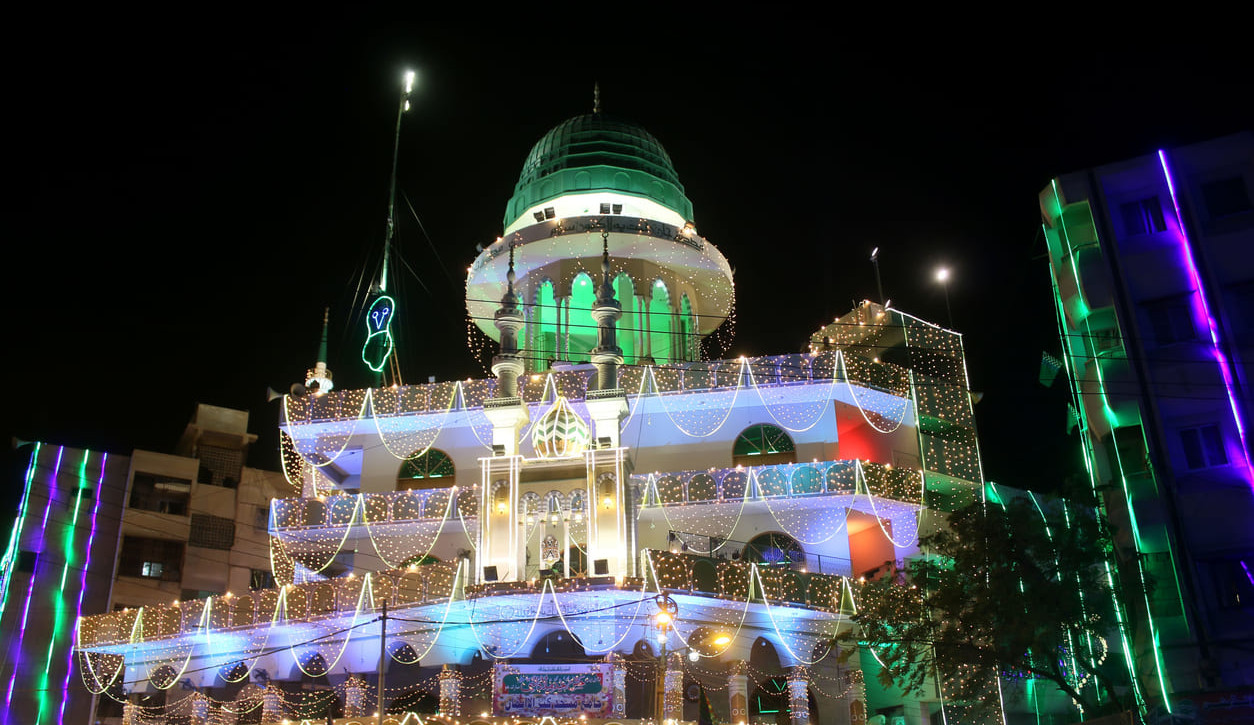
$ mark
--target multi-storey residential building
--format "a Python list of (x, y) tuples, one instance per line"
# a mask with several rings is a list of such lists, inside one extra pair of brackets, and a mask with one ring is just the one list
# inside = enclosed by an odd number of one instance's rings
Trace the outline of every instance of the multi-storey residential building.
[[(247, 432), (248, 412), (200, 404), (173, 455), (140, 450), (121, 455), (40, 443), (33, 444), (20, 507), (3, 564), (3, 610), (0, 614), (0, 640), (5, 644), (0, 683), (4, 688), (6, 723), (81, 723), (122, 719), (119, 699), (129, 684), (119, 680), (108, 694), (82, 687), (95, 677), (73, 653), (77, 617), (121, 610), (132, 610), (271, 586), (268, 527), (269, 501), (291, 492), (281, 474), (244, 467), (248, 447), (256, 438)], [(101, 695), (99, 711), (92, 707), (93, 695)]]
[(1254, 471), (1249, 454), (1254, 387), (1254, 134), (1247, 132), (1060, 176), (1041, 192), (1040, 198), (1064, 352), (1080, 422), (1084, 464), (1117, 529), (1116, 565), (1126, 588), (1127, 637), (1136, 662), (1141, 693), (1151, 712), (1189, 715), (1199, 709), (1219, 711), (1236, 703), (1244, 717), (1253, 716), (1254, 650)]

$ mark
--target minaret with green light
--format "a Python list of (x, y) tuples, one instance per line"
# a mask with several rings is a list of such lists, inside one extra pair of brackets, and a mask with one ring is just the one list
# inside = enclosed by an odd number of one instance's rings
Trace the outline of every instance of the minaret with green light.
[(308, 370), (305, 382), (306, 390), (310, 393), (324, 394), (333, 390), (333, 375), (331, 370), (327, 367), (329, 307), (324, 309), (324, 317), (321, 338), (314, 368)]

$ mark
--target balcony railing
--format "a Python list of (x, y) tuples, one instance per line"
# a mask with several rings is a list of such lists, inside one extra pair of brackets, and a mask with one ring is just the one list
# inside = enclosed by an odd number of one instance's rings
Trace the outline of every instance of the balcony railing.
[(655, 587), (672, 591), (710, 595), (734, 601), (763, 600), (770, 605), (795, 604), (850, 615), (855, 613), (848, 579), (843, 576), (803, 572), (792, 568), (756, 564), (744, 561), (727, 561), (705, 556), (650, 550), (646, 554), (652, 565), (645, 564), (646, 588), (651, 590)]
[(633, 475), (630, 482), (636, 487), (638, 499), (645, 506), (702, 503), (738, 502), (750, 499), (863, 494), (916, 505), (922, 503), (923, 476), (920, 470), (856, 460), (813, 462), (684, 471)]
[(81, 624), (78, 647), (84, 649), (174, 638), (203, 632), (207, 629), (217, 632), (346, 616), (378, 609), (387, 601), (390, 610), (446, 602), (454, 592), (460, 562), (449, 562), (290, 586), (236, 595), (230, 594), (160, 606), (154, 606), (84, 617)]
[(300, 498), (278, 499), (273, 502), (273, 527), (277, 532), (325, 527), (342, 527), (361, 522), (368, 524), (400, 522), (440, 521), (447, 516), (467, 518), (478, 516), (478, 496), (472, 488), (443, 488), (332, 496), (324, 498)]
[[(762, 387), (782, 385), (845, 382), (904, 398), (910, 393), (908, 370), (890, 363), (876, 362), (854, 355), (845, 356), (839, 351), (822, 352), (656, 366), (627, 366), (619, 372), (619, 384), (627, 395), (676, 393), (726, 389), (752, 384)], [(425, 413), (446, 413), (453, 410), (479, 408), (495, 394), (495, 379), (480, 379), (362, 390), (336, 390), (324, 395), (285, 398), (286, 424), (290, 427), (325, 422), (352, 421), (369, 414), (385, 429), (389, 418)], [(520, 396), (525, 403), (539, 403), (552, 398), (554, 393), (573, 401), (585, 399), (595, 374), (591, 369), (553, 371), (543, 375), (531, 375), (519, 380)]]

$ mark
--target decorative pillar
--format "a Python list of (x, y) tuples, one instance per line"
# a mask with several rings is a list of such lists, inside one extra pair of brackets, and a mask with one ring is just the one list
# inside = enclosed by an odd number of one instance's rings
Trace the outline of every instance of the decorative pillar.
[(132, 702), (128, 701), (124, 703), (123, 712), (122, 725), (138, 725), (137, 710), (137, 705)]
[(365, 682), (360, 678), (353, 674), (345, 683), (345, 716), (352, 717), (365, 715)]
[(618, 388), (617, 372), (624, 359), (616, 338), (616, 323), (622, 314), (620, 302), (616, 299), (611, 278), (611, 266), (608, 253), (608, 243), (609, 231), (603, 231), (602, 280), (591, 314), (598, 326), (598, 344), (591, 352), (590, 357), (598, 372), (597, 379), (597, 390), (602, 391), (614, 390)]
[(625, 665), (620, 655), (613, 651), (606, 657), (611, 666), (613, 697), (612, 704), (613, 718), (622, 719), (626, 717), (626, 704), (627, 700), (626, 687), (626, 672)]
[(728, 678), (728, 692), (730, 708), (730, 717), (733, 725), (748, 723), (748, 692), (747, 663), (742, 660), (735, 660), (730, 663)]
[(207, 725), (209, 713), (209, 703), (208, 699), (203, 693), (197, 692), (193, 692), (188, 696), (191, 700), (190, 707), (190, 721), (191, 725)]
[(682, 658), (679, 653), (671, 653), (667, 660), (664, 680), (663, 719), (664, 725), (676, 725), (683, 717), (683, 669)]
[(849, 682), (848, 699), (850, 715), (849, 719), (850, 725), (867, 725), (866, 690), (862, 672), (859, 668), (848, 672)]
[(445, 717), (460, 717), (460, 683), (461, 677), (460, 672), (453, 669), (451, 665), (445, 663), (439, 675), (439, 713)]
[(501, 300), (501, 306), (495, 311), (494, 320), (500, 335), (500, 354), (494, 357), (492, 364), (492, 372), (498, 379), (497, 398), (511, 399), (519, 397), (517, 382), (524, 369), (524, 364), (519, 354), (517, 340), (517, 332), (523, 327), (524, 317), (518, 307), (518, 300), (514, 290), (515, 273), (514, 268), (514, 248), (511, 242), (509, 250), (509, 265), (507, 275), (507, 289)]
[(267, 683), (266, 687), (262, 694), (262, 721), (278, 721), (282, 719), (280, 694), (276, 686), (272, 683)]
[(809, 672), (805, 667), (800, 665), (790, 669), (787, 676), (787, 682), (789, 697), (789, 711), (792, 725), (806, 725), (810, 722), (809, 705)]

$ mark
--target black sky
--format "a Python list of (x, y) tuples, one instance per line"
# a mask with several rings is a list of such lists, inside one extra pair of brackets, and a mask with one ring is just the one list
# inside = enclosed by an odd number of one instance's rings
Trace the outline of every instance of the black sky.
[[(694, 205), (697, 226), (737, 269), (738, 336), (731, 355), (798, 351), (815, 328), (876, 292), (868, 252), (878, 245), (886, 294), (904, 311), (944, 323), (944, 301), (930, 274), (942, 262), (955, 271), (950, 290), (955, 327), (965, 333), (971, 385), (986, 394), (977, 409), (987, 476), (1005, 484), (1049, 488), (1061, 460), (1075, 453), (1063, 438), (1065, 396), (1036, 385), (1040, 352), (1058, 349), (1035, 195), (1053, 175), (1249, 128), (1254, 89), (1240, 44), (1112, 45), (1110, 39), (1063, 49), (1049, 36), (1016, 36), (993, 47), (982, 36), (877, 37), (860, 29), (658, 34), (633, 25), (490, 31), (454, 25), (369, 26), (328, 22), (299, 29), (150, 34), (59, 29), (13, 83), (12, 169), (21, 189), (5, 243), (3, 434), (121, 452), (171, 449), (197, 402), (250, 409), (261, 440), (251, 464), (277, 468), (277, 408), (263, 400), (267, 384), (281, 389), (302, 377), (315, 352), (323, 304), (333, 306), (330, 362), (340, 388), (366, 384), (358, 356), (364, 329), (346, 319), (358, 274), (376, 263), (382, 243), (396, 96), (403, 68), (416, 67), (420, 79), (402, 131), (398, 210), (400, 252), (417, 275), (401, 275), (402, 372), (410, 382), (484, 375), (465, 345), (464, 273), (477, 245), (495, 240), (524, 156), (546, 129), (591, 107), (593, 81), (600, 81), (605, 110), (643, 124), (666, 147)], [(431, 242), (405, 208), (412, 201)]]

